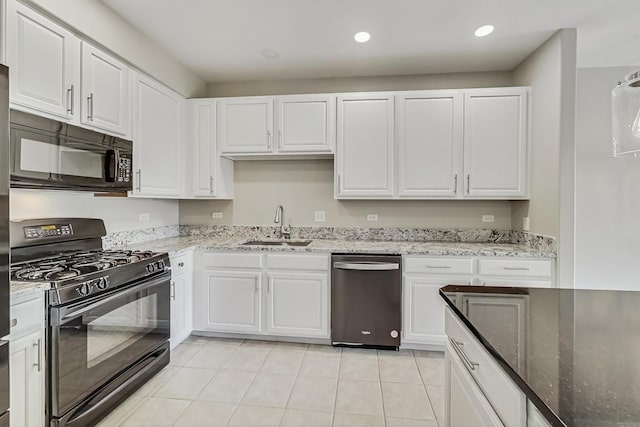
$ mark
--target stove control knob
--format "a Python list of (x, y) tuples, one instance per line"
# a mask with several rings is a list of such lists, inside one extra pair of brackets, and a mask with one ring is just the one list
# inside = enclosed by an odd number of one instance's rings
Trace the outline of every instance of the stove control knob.
[(96, 281), (96, 285), (98, 289), (103, 290), (108, 288), (109, 286), (109, 284), (106, 278), (101, 278)]
[(156, 269), (154, 264), (148, 264), (146, 268), (148, 273), (152, 273), (155, 272)]
[(165, 262), (161, 260), (156, 263), (156, 269), (159, 270), (164, 270), (165, 268)]
[(92, 289), (90, 284), (88, 283), (83, 283), (78, 289), (77, 287), (77, 292), (82, 296), (86, 296), (90, 294)]

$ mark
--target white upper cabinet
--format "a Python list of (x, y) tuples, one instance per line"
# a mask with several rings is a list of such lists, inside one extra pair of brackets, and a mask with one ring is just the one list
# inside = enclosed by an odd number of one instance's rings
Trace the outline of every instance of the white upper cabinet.
[(16, 1), (9, 1), (7, 5), (8, 9), (7, 24), (8, 28), (7, 55), (7, 63), (10, 67), (10, 99), (12, 106), (42, 115), (53, 116), (52, 118), (70, 120), (79, 112), (80, 68), (80, 40), (70, 32)]
[(192, 141), (194, 149), (193, 153), (194, 165), (194, 183), (193, 194), (196, 196), (215, 196), (216, 192), (215, 184), (217, 155), (216, 148), (216, 128), (215, 124), (216, 110), (216, 102), (195, 100), (193, 101), (188, 101), (188, 115), (191, 121), (189, 128), (191, 131), (190, 138)]
[(81, 122), (85, 124), (126, 136), (130, 135), (130, 70), (126, 65), (85, 42), (82, 42), (82, 88), (81, 92), (82, 108)]
[(187, 115), (188, 119), (187, 138), (187, 143), (191, 149), (186, 150), (187, 161), (185, 171), (193, 173), (193, 186), (184, 196), (199, 198), (216, 198), (229, 199), (233, 198), (234, 161), (220, 157), (217, 150), (216, 123), (216, 101), (212, 99), (193, 99), (187, 101)]
[(180, 159), (182, 154), (183, 122), (185, 103), (184, 98), (153, 80), (141, 74), (136, 74), (134, 84), (134, 123), (133, 127), (134, 165), (134, 195), (171, 197), (180, 195), (181, 191)]
[(221, 145), (221, 153), (225, 154), (234, 153), (263, 153), (270, 152), (273, 147), (273, 97), (254, 97), (252, 98), (237, 98), (219, 99), (218, 104), (218, 140)]
[(463, 100), (461, 91), (422, 91), (420, 92), (401, 92), (398, 96), (398, 182), (399, 188), (398, 195), (402, 198), (422, 198), (455, 197), (458, 193), (458, 186), (461, 174), (463, 107)]
[(527, 177), (528, 171), (528, 88), (515, 87), (511, 88), (498, 88), (466, 90), (464, 102), (464, 197), (515, 199), (528, 197)]
[(336, 170), (336, 198), (391, 198), (394, 193), (393, 177), (394, 167), (394, 95), (382, 94), (356, 94), (339, 96), (337, 100), (337, 131)]
[(294, 95), (276, 98), (277, 114), (277, 153), (294, 153), (321, 152), (331, 153), (333, 149), (335, 136), (335, 103), (332, 96), (325, 95)]
[(326, 95), (297, 95), (274, 97), (218, 98), (218, 116), (217, 130), (220, 152), (224, 155), (241, 158), (280, 155), (290, 155), (298, 157), (301, 155), (332, 154), (335, 136), (335, 101), (333, 96)]

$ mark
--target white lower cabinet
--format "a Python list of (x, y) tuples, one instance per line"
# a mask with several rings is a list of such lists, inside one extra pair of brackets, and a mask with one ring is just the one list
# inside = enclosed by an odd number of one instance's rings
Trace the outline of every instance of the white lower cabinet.
[(324, 337), (328, 336), (328, 279), (327, 274), (319, 273), (267, 273), (267, 332), (272, 335), (301, 336), (317, 336)]
[(445, 408), (446, 408), (446, 426), (451, 427), (502, 427), (503, 425), (499, 418), (483, 394), (467, 371), (459, 357), (455, 354), (448, 344), (446, 354), (445, 373), (447, 389)]
[(194, 330), (201, 331), (307, 338), (329, 338), (329, 255), (321, 255), (238, 253), (229, 252), (223, 253), (205, 252), (199, 255), (198, 280), (194, 289)]
[(10, 422), (12, 426), (44, 426), (44, 387), (45, 383), (44, 372), (44, 335), (42, 331), (37, 331), (10, 342)]
[(9, 337), (10, 359), (10, 425), (15, 426), (40, 427), (45, 424), (45, 399), (44, 319), (45, 308), (42, 291), (35, 291), (30, 294), (22, 297), (19, 301), (11, 300), (10, 315), (12, 326)]
[(170, 345), (172, 350), (190, 335), (193, 328), (192, 314), (193, 300), (192, 296), (193, 278), (192, 260), (193, 254), (192, 250), (185, 253), (179, 253), (172, 256), (170, 260), (172, 270), (171, 287), (171, 312)]
[(261, 310), (260, 297), (262, 282), (261, 272), (217, 271), (204, 274), (205, 283), (201, 283), (204, 287), (203, 299), (196, 300), (206, 305), (196, 329), (200, 329), (224, 332), (235, 332), (256, 333), (260, 331), (260, 318)]

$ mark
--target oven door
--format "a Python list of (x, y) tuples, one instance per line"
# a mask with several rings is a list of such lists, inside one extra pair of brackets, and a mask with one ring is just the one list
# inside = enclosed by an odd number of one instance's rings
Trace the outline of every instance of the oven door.
[(170, 331), (170, 273), (165, 273), (130, 287), (104, 296), (68, 306), (50, 308), (49, 345), (50, 358), (48, 362), (50, 387), (49, 403), (52, 417), (59, 417), (87, 399), (121, 375), (129, 368), (168, 342)]
[(12, 158), (11, 167), (11, 183), (12, 187), (66, 189), (93, 191), (126, 191), (132, 189), (131, 174), (131, 147), (122, 140), (115, 144), (93, 142), (69, 138), (63, 135), (12, 125), (10, 133)]

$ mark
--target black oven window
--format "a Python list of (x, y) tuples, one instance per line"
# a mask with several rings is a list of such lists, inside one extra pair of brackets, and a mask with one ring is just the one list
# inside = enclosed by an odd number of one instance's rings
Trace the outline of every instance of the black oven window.
[(138, 300), (132, 301), (105, 314), (87, 319), (87, 367), (91, 368), (97, 365), (130, 347), (139, 339), (158, 327), (157, 310), (157, 294), (152, 294)]

